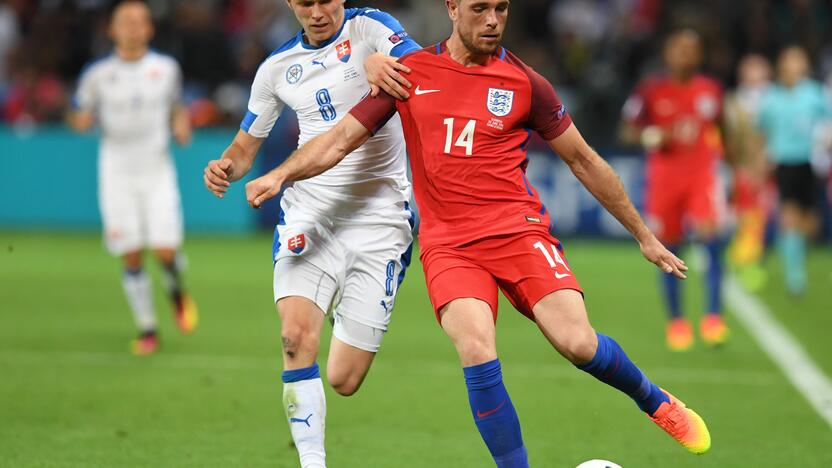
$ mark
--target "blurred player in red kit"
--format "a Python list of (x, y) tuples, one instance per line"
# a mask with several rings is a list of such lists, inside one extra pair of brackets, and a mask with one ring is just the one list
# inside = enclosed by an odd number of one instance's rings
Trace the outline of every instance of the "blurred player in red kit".
[[(722, 114), (722, 88), (716, 81), (697, 72), (703, 57), (701, 38), (692, 30), (681, 30), (671, 35), (665, 44), (664, 59), (668, 73), (643, 80), (624, 106), (625, 138), (631, 142), (640, 141), (647, 151), (646, 206), (648, 221), (657, 232), (659, 239), (675, 253), (689, 234), (705, 246), (708, 254), (706, 277), (706, 313), (700, 324), (700, 334), (708, 345), (722, 344), (726, 339), (728, 331), (721, 314), (721, 292), (723, 243), (719, 234), (725, 211), (724, 191), (719, 182), (719, 167), (723, 152), (719, 128)], [(664, 274), (662, 284), (665, 292), (670, 320), (667, 327), (667, 344), (671, 350), (683, 351), (693, 347), (693, 328), (682, 312), (678, 281), (671, 275)]]
[(767, 218), (775, 195), (768, 181), (768, 164), (765, 152), (765, 140), (756, 125), (764, 97), (771, 84), (771, 65), (764, 56), (751, 54), (741, 60), (737, 69), (738, 84), (734, 92), (726, 96), (724, 114), (726, 155), (730, 155), (734, 171), (732, 200), (737, 222), (736, 232), (728, 251), (728, 257), (741, 283), (750, 290), (760, 290), (767, 282), (767, 273), (762, 263), (765, 247), (765, 234)]

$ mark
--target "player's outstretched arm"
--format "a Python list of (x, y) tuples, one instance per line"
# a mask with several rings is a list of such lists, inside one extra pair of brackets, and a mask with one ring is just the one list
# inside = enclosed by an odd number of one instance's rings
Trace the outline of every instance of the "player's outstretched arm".
[(249, 171), (264, 140), (253, 136), (240, 129), (229, 147), (225, 150), (220, 159), (210, 161), (204, 170), (204, 182), (209, 191), (219, 198), (223, 198), (231, 184), (245, 176)]
[(265, 175), (248, 183), (246, 187), (247, 200), (252, 207), (257, 209), (266, 201), (277, 195), (286, 182), (307, 179), (318, 175), (335, 166), (347, 155), (362, 145), (371, 136), (371, 132), (351, 114), (347, 114), (337, 125), (327, 132), (315, 138), (297, 150), (282, 164)]
[(569, 166), (572, 172), (593, 195), (633, 236), (638, 242), (645, 257), (664, 271), (672, 274), (684, 280), (687, 267), (683, 261), (667, 250), (648, 228), (630, 200), (619, 177), (606, 161), (601, 158), (596, 151), (589, 146), (573, 123), (564, 133), (549, 142), (551, 147)]

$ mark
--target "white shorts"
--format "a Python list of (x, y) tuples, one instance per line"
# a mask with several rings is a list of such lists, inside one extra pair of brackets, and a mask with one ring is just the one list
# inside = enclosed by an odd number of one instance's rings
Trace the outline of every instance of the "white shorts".
[(183, 238), (183, 225), (181, 204), (175, 169), (171, 165), (162, 167), (151, 176), (147, 174), (135, 175), (103, 170), (99, 172), (99, 204), (103, 222), (104, 242), (109, 252), (119, 256), (146, 248), (158, 249), (163, 248), (177, 249), (181, 246)]
[(332, 313), (334, 320), (333, 335), (352, 347), (376, 353), (379, 349), (383, 335), (387, 331), (399, 286), (403, 280), (412, 255), (412, 224), (415, 216), (405, 202), (386, 216), (364, 217), (333, 222), (294, 206), (284, 196), (280, 220), (275, 232), (273, 248), (274, 270), (274, 296), (276, 302), (285, 297), (298, 296), (311, 300), (325, 313)]

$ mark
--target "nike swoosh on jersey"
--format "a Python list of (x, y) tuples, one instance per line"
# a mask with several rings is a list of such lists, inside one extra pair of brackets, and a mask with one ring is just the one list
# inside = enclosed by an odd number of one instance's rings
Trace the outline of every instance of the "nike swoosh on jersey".
[(415, 93), (417, 96), (427, 94), (440, 92), (442, 91), (437, 89), (431, 90), (422, 90), (418, 85), (416, 89), (415, 88)]
[(570, 274), (562, 274), (555, 272), (555, 275), (556, 279), (562, 279), (571, 276)]
[(497, 412), (505, 405), (506, 401), (504, 400), (502, 403), (492, 410), (485, 412), (481, 412), (479, 409), (477, 412), (477, 417), (481, 419), (494, 414)]

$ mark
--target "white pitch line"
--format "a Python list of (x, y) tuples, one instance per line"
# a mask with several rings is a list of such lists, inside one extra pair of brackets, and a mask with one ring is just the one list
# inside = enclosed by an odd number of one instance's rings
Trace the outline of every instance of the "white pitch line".
[[(178, 371), (184, 369), (212, 372), (216, 371), (259, 372), (279, 372), (279, 357), (272, 358), (248, 356), (183, 354), (167, 354), (163, 352), (158, 355), (147, 358), (134, 357), (127, 354), (91, 351), (0, 349), (0, 368), (45, 366), (118, 367), (138, 366)], [(646, 372), (658, 381), (696, 384), (764, 387), (778, 384), (778, 376), (770, 371), (658, 368), (646, 368)], [(511, 363), (505, 374), (514, 378), (526, 378), (579, 381), (588, 378), (585, 374), (568, 365), (558, 365), (550, 363)], [(372, 372), (388, 374), (401, 372), (402, 368), (406, 368), (408, 373), (416, 372), (438, 376), (462, 376), (462, 372), (455, 361), (425, 360), (409, 360), (406, 364), (396, 363), (380, 360), (374, 363)]]
[(777, 365), (789, 380), (826, 422), (832, 427), (832, 382), (812, 359), (800, 344), (774, 317), (764, 303), (741, 287), (733, 277), (729, 277), (725, 283), (726, 298), (730, 308), (762, 348)]

